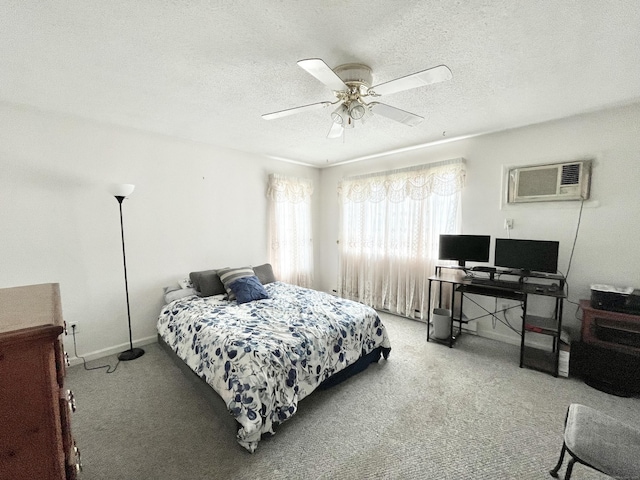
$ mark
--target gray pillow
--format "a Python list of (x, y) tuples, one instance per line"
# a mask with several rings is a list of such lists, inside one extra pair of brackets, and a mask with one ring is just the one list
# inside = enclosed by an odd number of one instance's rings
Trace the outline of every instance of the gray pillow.
[(195, 289), (200, 292), (204, 297), (227, 293), (226, 290), (216, 270), (206, 270), (208, 271), (192, 272), (189, 275)]
[(263, 285), (274, 282), (276, 281), (271, 264), (267, 263), (259, 266), (253, 267), (255, 274)]

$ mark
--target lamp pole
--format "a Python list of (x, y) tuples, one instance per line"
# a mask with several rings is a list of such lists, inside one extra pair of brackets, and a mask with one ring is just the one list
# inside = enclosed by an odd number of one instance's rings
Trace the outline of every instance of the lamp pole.
[(116, 192), (115, 197), (119, 204), (122, 248), (126, 299), (128, 323), (129, 339), (130, 349), (122, 352), (118, 355), (118, 360), (125, 361), (133, 360), (140, 357), (145, 353), (143, 349), (133, 347), (132, 338), (130, 306), (129, 297), (125, 247), (123, 222), (122, 203), (126, 196), (132, 192), (134, 187), (133, 185), (121, 185), (120, 191)]

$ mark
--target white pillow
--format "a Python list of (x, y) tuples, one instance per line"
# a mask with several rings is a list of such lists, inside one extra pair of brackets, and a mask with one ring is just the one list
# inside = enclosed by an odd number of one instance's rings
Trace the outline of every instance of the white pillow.
[(165, 287), (164, 301), (167, 304), (178, 299), (194, 295), (197, 295), (197, 291), (193, 288), (181, 288)]

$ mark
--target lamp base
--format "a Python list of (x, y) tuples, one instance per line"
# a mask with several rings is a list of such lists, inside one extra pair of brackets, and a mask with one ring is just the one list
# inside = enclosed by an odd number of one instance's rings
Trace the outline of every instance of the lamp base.
[(122, 352), (118, 355), (118, 359), (122, 361), (128, 361), (136, 359), (140, 357), (145, 353), (143, 349), (139, 348), (134, 348)]

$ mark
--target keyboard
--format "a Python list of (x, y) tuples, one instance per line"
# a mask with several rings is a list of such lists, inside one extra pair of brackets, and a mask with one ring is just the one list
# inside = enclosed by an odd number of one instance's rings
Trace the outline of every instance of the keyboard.
[(486, 286), (500, 288), (504, 288), (514, 290), (522, 290), (522, 284), (517, 281), (493, 280), (486, 278), (474, 278), (470, 280), (472, 285)]

